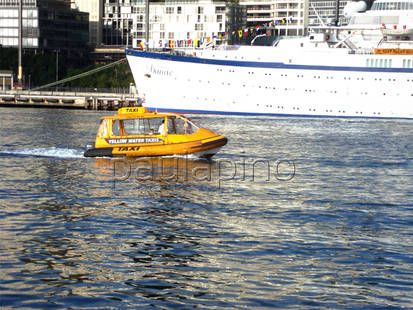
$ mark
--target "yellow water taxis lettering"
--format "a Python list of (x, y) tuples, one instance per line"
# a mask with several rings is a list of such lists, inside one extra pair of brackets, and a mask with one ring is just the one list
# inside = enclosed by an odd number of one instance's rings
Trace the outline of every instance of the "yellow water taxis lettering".
[(160, 142), (161, 140), (157, 138), (146, 138), (145, 141), (145, 143), (153, 143)]
[(144, 143), (146, 142), (144, 138), (130, 138), (132, 139), (128, 139), (128, 143)]
[(152, 138), (147, 137), (145, 138), (128, 138), (110, 139), (106, 139), (106, 141), (110, 144), (131, 144), (150, 143), (155, 143), (162, 142), (163, 140), (156, 137), (152, 137)]
[(127, 143), (127, 140), (129, 139), (111, 139), (107, 141), (109, 142), (107, 143), (114, 144), (122, 144)]

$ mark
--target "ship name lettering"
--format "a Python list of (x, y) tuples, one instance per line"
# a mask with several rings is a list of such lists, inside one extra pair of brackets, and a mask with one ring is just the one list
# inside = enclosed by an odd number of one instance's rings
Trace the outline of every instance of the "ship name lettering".
[(172, 71), (165, 69), (161, 68), (157, 68), (152, 65), (151, 64), (151, 68), (150, 69), (151, 73), (155, 74), (168, 76), (172, 76)]

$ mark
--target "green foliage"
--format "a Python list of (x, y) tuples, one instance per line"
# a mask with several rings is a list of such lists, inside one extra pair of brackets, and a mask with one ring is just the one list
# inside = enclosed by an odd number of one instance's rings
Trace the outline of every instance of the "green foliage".
[[(24, 81), (27, 88), (30, 82), (31, 88), (47, 84), (56, 81), (56, 62), (58, 62), (58, 78), (59, 80), (83, 73), (98, 67), (92, 65), (91, 60), (86, 57), (76, 57), (60, 52), (57, 59), (55, 51), (37, 53), (25, 50), (22, 57)], [(101, 71), (89, 76), (71, 82), (67, 86), (85, 88), (125, 88), (134, 82), (129, 66), (126, 62), (117, 66)], [(18, 70), (18, 53), (16, 48), (2, 48), (0, 45), (0, 70), (11, 70), (16, 74)]]
[[(130, 83), (134, 82), (132, 74), (128, 64), (124, 63), (114, 67), (104, 70), (83, 78), (70, 82), (72, 87), (91, 88), (124, 88), (129, 87)], [(75, 69), (69, 69), (67, 78), (87, 71), (99, 67), (97, 66), (93, 68), (87, 68), (87, 70)]]

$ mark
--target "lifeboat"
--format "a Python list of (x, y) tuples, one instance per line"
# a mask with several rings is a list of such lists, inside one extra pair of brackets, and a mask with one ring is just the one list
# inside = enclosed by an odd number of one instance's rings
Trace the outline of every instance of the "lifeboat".
[(118, 110), (118, 113), (113, 116), (102, 117), (101, 121), (93, 148), (87, 149), (83, 156), (88, 157), (128, 157), (159, 156), (188, 154), (192, 154), (201, 158), (209, 158), (216, 154), (223, 145), (227, 144), (227, 138), (221, 135), (216, 134), (209, 130), (198, 126), (189, 119), (177, 113), (165, 113), (149, 112), (145, 107), (126, 107)]
[(395, 26), (392, 30), (392, 28), (381, 28), (381, 33), (382, 31), (383, 36), (409, 36), (413, 34), (413, 28), (407, 28), (397, 29)]

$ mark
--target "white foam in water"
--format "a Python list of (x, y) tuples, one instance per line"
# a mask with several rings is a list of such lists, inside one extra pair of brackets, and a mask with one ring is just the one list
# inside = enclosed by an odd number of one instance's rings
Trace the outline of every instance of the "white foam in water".
[(0, 152), (4, 154), (26, 156), (36, 156), (45, 157), (68, 158), (84, 158), (83, 152), (74, 149), (60, 148), (50, 147), (52, 148), (32, 148), (17, 150), (5, 150)]

